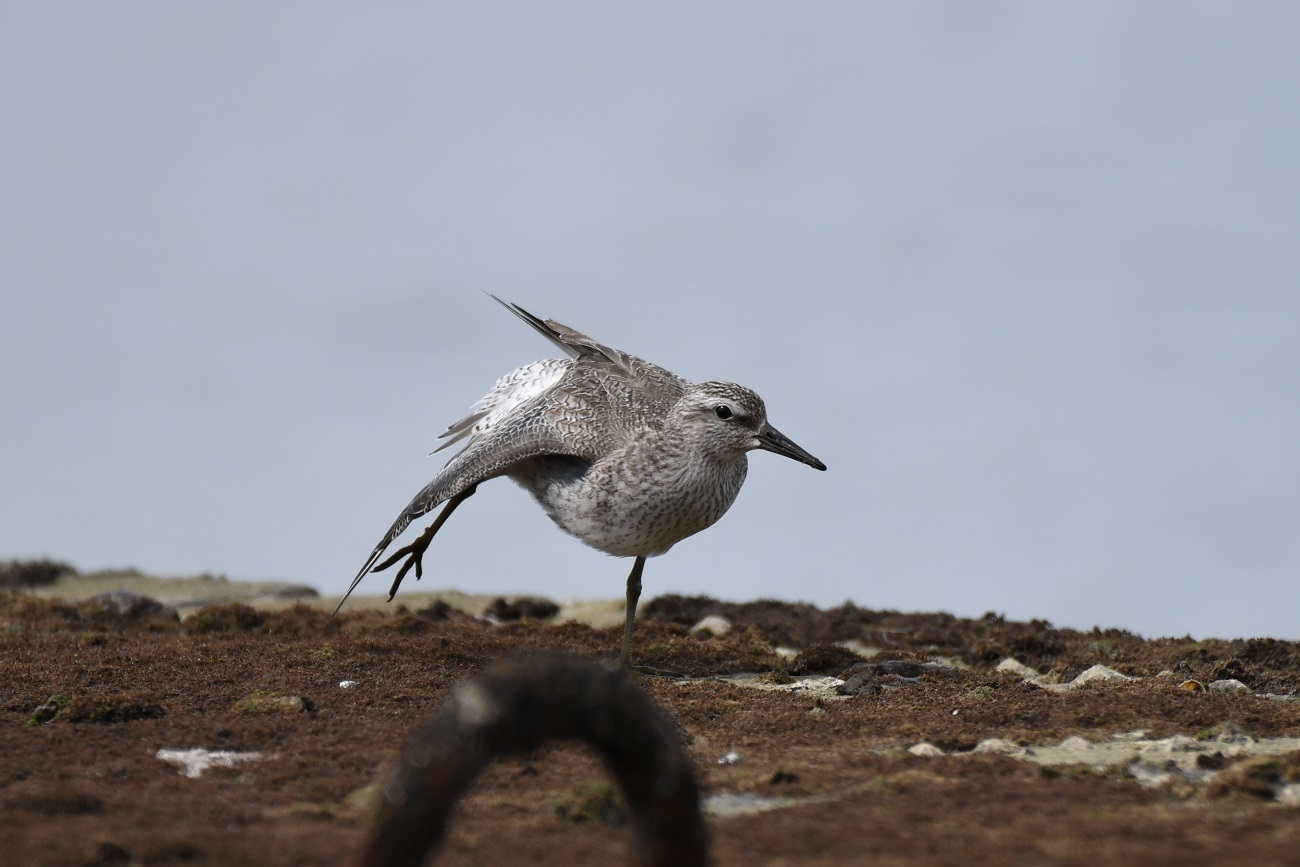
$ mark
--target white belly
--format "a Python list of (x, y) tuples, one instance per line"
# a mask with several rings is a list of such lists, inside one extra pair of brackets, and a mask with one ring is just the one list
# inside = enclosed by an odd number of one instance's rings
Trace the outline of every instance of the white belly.
[(509, 474), (528, 490), (559, 527), (594, 548), (616, 556), (655, 556), (666, 552), (679, 541), (712, 525), (727, 511), (737, 495), (747, 471), (747, 460), (742, 456), (726, 467), (695, 467), (672, 478), (657, 477), (635, 461), (607, 459), (590, 466), (576, 459), (545, 457), (528, 461)]

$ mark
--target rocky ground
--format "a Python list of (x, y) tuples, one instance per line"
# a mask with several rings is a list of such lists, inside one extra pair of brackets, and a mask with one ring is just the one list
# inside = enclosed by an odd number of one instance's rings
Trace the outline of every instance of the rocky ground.
[[(713, 864), (1109, 864), (1300, 864), (1300, 644), (1274, 640), (1145, 639), (1119, 630), (1059, 630), (1046, 623), (810, 606), (768, 601), (734, 605), (703, 598), (662, 597), (644, 604), (636, 636), (640, 660), (687, 677), (639, 679), (643, 691), (674, 720), (702, 789)], [(348, 864), (364, 840), (379, 788), (400, 750), (456, 686), (505, 656), (560, 653), (602, 660), (617, 655), (619, 627), (560, 620), (547, 606), (508, 599), (469, 614), (443, 600), (329, 614), (329, 602), (295, 590), (262, 590), (241, 602), (238, 583), (205, 578), (225, 601), (203, 605), (193, 583), (178, 583), (185, 613), (129, 595), (70, 601), (106, 584), (65, 585), (79, 576), (22, 563), (1, 570), (0, 672), (0, 858), (11, 864)], [(542, 864), (631, 863), (633, 839), (617, 789), (590, 749), (562, 743), (493, 764), (461, 802), (436, 864)], [(691, 630), (710, 615), (712, 628)], [(133, 593), (150, 589), (142, 575)]]

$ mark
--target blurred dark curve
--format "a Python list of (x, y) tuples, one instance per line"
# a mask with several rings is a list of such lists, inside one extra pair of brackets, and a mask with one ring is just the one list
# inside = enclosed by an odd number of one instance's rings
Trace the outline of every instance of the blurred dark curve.
[(618, 671), (586, 661), (550, 656), (505, 661), (477, 679), (457, 686), (443, 708), (415, 737), (400, 760), (399, 770), (381, 788), (374, 822), (358, 864), (370, 867), (420, 864), (442, 841), (456, 801), (484, 768), (499, 756), (532, 752), (551, 740), (578, 740), (593, 746), (615, 777), (635, 820), (637, 863), (657, 867), (702, 867), (708, 863), (706, 834), (699, 809), (699, 795), (692, 768), (679, 743), (679, 733), (670, 719)]

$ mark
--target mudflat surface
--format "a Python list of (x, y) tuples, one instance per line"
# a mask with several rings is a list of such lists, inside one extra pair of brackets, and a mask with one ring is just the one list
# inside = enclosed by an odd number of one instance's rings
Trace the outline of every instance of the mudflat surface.
[[(691, 675), (688, 679), (642, 678), (639, 685), (677, 722), (706, 799), (712, 858), (717, 865), (1300, 864), (1300, 756), (1288, 739), (1299, 736), (1300, 646), (1267, 638), (1234, 641), (1148, 640), (1120, 631), (1079, 632), (1010, 621), (760, 602), (742, 605), (667, 596), (645, 604), (636, 639), (641, 662)], [(616, 656), (620, 630), (525, 619), (498, 624), (445, 607), (329, 613), (303, 604), (263, 611), (238, 602), (202, 607), (181, 621), (167, 612), (124, 614), (83, 603), (9, 592), (0, 596), (0, 840), (4, 863), (55, 865), (162, 864), (347, 865), (365, 835), (376, 787), (411, 734), (435, 712), (452, 687), (511, 654), (564, 653), (595, 660)], [(492, 765), (463, 800), (435, 864), (631, 864), (632, 836), (608, 774), (585, 746), (558, 745)], [(158, 752), (196, 748), (261, 754), (258, 758), (188, 777)], [(732, 626), (724, 637), (688, 631), (707, 614), (724, 615)], [(841, 695), (832, 679), (857, 673), (857, 694)], [(1101, 747), (1118, 744), (1133, 754), (1117, 760)], [(1104, 676), (1061, 687), (1090, 669)], [(1034, 671), (1004, 670), (1009, 657)]]

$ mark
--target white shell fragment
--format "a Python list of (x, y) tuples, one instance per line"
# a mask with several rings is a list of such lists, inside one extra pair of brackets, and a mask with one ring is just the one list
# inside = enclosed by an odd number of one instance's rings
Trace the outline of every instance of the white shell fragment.
[(163, 761), (180, 766), (180, 772), (188, 778), (196, 778), (211, 767), (226, 768), (245, 762), (260, 760), (264, 755), (259, 752), (239, 752), (227, 750), (209, 750), (205, 748), (193, 748), (188, 750), (174, 749), (159, 749), (155, 755)]
[(728, 619), (719, 615), (710, 615), (703, 618), (690, 629), (690, 635), (701, 636), (706, 633), (715, 637), (723, 637), (731, 631), (732, 625)]

